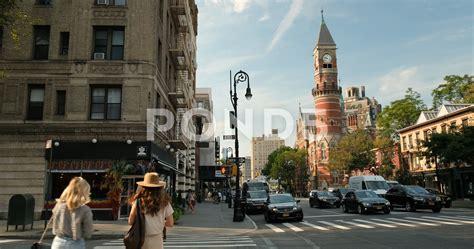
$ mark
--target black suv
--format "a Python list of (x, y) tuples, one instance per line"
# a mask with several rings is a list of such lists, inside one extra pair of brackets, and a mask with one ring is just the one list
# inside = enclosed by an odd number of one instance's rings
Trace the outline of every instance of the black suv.
[(326, 207), (335, 207), (339, 208), (340, 204), (340, 199), (332, 194), (331, 192), (325, 191), (311, 191), (309, 199), (309, 203), (310, 207), (311, 207), (315, 206), (319, 208)]
[(391, 208), (398, 207), (403, 207), (407, 211), (416, 211), (416, 209), (431, 209), (435, 213), (440, 212), (442, 207), (441, 199), (440, 197), (430, 193), (426, 190), (420, 186), (408, 185), (407, 186), (401, 185), (396, 185), (387, 191), (385, 197), (391, 204)]

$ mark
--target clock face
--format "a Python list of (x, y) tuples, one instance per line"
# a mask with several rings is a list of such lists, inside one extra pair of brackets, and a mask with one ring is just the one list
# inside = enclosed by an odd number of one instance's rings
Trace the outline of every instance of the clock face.
[(323, 62), (328, 63), (330, 63), (332, 60), (332, 58), (330, 54), (324, 54), (323, 57)]

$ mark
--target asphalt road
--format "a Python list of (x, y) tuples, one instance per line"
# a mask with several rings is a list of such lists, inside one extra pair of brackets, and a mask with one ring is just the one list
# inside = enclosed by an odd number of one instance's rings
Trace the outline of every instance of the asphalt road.
[[(199, 228), (192, 234), (184, 234), (168, 239), (165, 243), (165, 248), (266, 248), (270, 249), (289, 248), (355, 249), (421, 248), (440, 249), (474, 249), (474, 209), (443, 209), (439, 214), (434, 214), (429, 210), (420, 210), (416, 212), (408, 212), (396, 209), (387, 215), (382, 213), (376, 214), (361, 215), (352, 213), (347, 214), (338, 209), (326, 209), (310, 208), (306, 200), (301, 200), (305, 217), (303, 222), (277, 222), (267, 225), (262, 214), (255, 214), (248, 216), (256, 223), (257, 229), (251, 233), (237, 236), (224, 236), (216, 237), (199, 235)], [(95, 240), (86, 242), (87, 248), (100, 249), (124, 249), (123, 243), (119, 240)], [(12, 249), (29, 248), (34, 241), (20, 240), (1, 240), (0, 249)]]

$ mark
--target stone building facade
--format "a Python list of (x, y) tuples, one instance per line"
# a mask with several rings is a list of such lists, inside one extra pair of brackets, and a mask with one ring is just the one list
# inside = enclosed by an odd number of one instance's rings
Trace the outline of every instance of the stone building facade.
[(258, 176), (262, 175), (262, 170), (265, 166), (268, 161), (268, 157), (272, 152), (281, 147), (285, 145), (285, 141), (278, 136), (278, 130), (273, 128), (272, 134), (267, 136), (263, 135), (260, 137), (253, 137), (251, 143), (252, 150), (251, 159), (251, 180)]
[[(35, 212), (39, 213), (43, 208), (43, 200), (55, 198), (72, 176), (81, 175), (91, 183), (93, 198), (106, 198), (98, 189), (104, 173), (116, 160), (128, 160), (138, 171), (157, 170), (168, 183), (168, 191), (174, 192), (179, 183), (192, 176), (193, 170), (186, 170), (187, 151), (194, 148), (193, 135), (185, 136), (184, 131), (194, 132), (194, 124), (180, 122), (182, 115), (193, 106), (196, 84), (196, 66), (197, 7), (194, 0), (151, 0), (129, 1), (124, 0), (48, 1), (27, 0), (19, 3), (21, 8), (29, 13), (35, 21), (35, 25), (25, 27), (22, 33), (28, 34), (19, 41), (18, 48), (4, 30), (0, 58), (0, 65), (6, 77), (0, 78), (0, 170), (0, 214), (5, 215), (10, 195), (28, 193), (33, 194), (36, 200)], [(161, 117), (154, 119), (154, 123), (147, 123), (147, 112), (149, 108), (165, 109), (172, 113), (177, 122), (172, 122), (171, 129), (160, 131), (152, 127), (167, 120)], [(51, 149), (45, 149), (46, 140), (52, 140)], [(151, 135), (147, 137), (147, 129), (151, 127)], [(178, 177), (188, 171), (190, 176)]]
[(365, 86), (361, 86), (360, 88), (356, 87), (349, 87), (345, 89), (344, 106), (344, 110), (346, 122), (346, 126), (349, 132), (357, 130), (364, 129), (371, 133), (374, 137), (376, 132), (376, 119), (377, 115), (381, 112), (382, 108), (381, 106), (375, 98), (370, 98), (366, 97), (366, 91)]
[(440, 165), (435, 158), (427, 158), (421, 154), (427, 148), (424, 148), (422, 142), (430, 137), (432, 133), (447, 133), (453, 127), (470, 126), (474, 126), (474, 104), (445, 104), (435, 111), (423, 111), (414, 125), (399, 130), (402, 156), (402, 163), (408, 166), (411, 173), (419, 179), (419, 184), (428, 187), (437, 188), (438, 182), (442, 192), (451, 194), (455, 198), (469, 198), (474, 199), (474, 165)]

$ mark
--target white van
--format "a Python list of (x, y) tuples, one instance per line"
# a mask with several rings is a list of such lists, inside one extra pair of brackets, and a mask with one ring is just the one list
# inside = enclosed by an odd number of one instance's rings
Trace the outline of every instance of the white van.
[(368, 176), (353, 176), (349, 178), (349, 188), (350, 188), (358, 190), (371, 190), (378, 194), (379, 195), (385, 195), (387, 190), (389, 189), (389, 186), (384, 178), (380, 176), (375, 175), (372, 175)]

